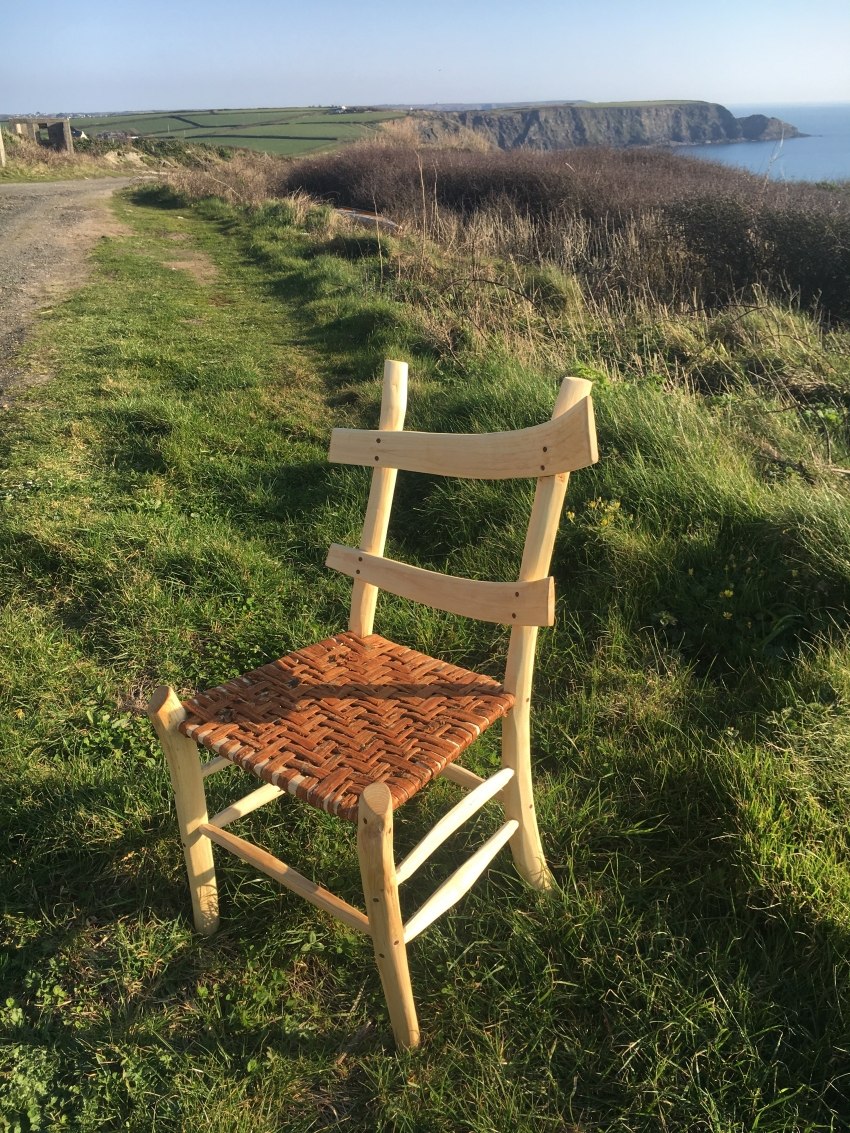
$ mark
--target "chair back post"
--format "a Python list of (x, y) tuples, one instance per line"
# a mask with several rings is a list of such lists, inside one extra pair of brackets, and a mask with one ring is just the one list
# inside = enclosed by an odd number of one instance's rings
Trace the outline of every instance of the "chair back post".
[[(397, 469), (377, 466), (373, 471), (371, 487), (359, 548), (371, 554), (383, 556), (397, 475)], [(407, 402), (408, 363), (386, 359), (384, 366), (383, 387), (379, 429), (384, 430), (403, 430)], [(349, 626), (350, 631), (362, 637), (373, 633), (378, 586), (354, 579)]]
[[(538, 626), (517, 626), (512, 629), (507, 659), (504, 687), (515, 696), (515, 705), (502, 724), (502, 765), (513, 769), (515, 774), (502, 794), (506, 818), (519, 820), (519, 828), (510, 843), (517, 870), (536, 889), (550, 888), (551, 879), (542, 850), (534, 806), (530, 753), (530, 705)], [(519, 581), (530, 581), (548, 576), (561, 513), (569, 479), (569, 472), (538, 478), (519, 576)], [(562, 383), (552, 416), (559, 417), (589, 395), (593, 384), (587, 380), (567, 377)], [(589, 426), (592, 436), (594, 431), (591, 403)]]

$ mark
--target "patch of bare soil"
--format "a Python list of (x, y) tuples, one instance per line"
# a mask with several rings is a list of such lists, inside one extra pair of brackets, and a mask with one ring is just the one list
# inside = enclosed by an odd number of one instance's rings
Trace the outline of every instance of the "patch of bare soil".
[(187, 252), (178, 259), (163, 261), (163, 266), (173, 270), (186, 271), (199, 283), (203, 285), (215, 280), (217, 276), (217, 268), (211, 259), (204, 252)]
[(0, 186), (0, 305), (4, 317), (0, 326), (0, 409), (7, 408), (16, 392), (45, 378), (23, 370), (15, 364), (15, 356), (35, 316), (84, 282), (88, 273), (88, 253), (99, 238), (124, 234), (124, 230), (109, 209), (108, 202), (115, 191), (130, 184), (130, 178), (104, 180), (5, 184)]

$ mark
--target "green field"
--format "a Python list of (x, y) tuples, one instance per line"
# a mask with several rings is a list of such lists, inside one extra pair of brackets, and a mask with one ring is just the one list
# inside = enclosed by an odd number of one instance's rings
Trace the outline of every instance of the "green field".
[(73, 124), (93, 137), (102, 132), (123, 132), (158, 138), (176, 138), (183, 141), (248, 148), (271, 153), (292, 155), (327, 149), (369, 136), (381, 122), (403, 116), (397, 111), (362, 110), (335, 114), (330, 107), (284, 107), (280, 108), (201, 110), (177, 110), (158, 113), (138, 113), (118, 114), (95, 118), (85, 117), (74, 119)]

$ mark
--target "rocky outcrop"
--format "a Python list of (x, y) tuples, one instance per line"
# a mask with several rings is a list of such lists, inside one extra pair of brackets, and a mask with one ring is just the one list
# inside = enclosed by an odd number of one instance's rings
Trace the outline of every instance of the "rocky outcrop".
[(524, 147), (549, 150), (591, 145), (628, 146), (659, 146), (777, 139), (801, 136), (794, 126), (763, 115), (752, 115), (738, 120), (722, 105), (704, 102), (665, 102), (659, 103), (552, 105), (484, 111), (468, 110), (416, 116), (422, 140), (440, 143), (463, 129), (470, 129), (503, 150)]
[(775, 141), (787, 138), (803, 136), (796, 128), (775, 117), (770, 117), (760, 114), (753, 114), (736, 120), (739, 124), (741, 131), (741, 140), (754, 141)]

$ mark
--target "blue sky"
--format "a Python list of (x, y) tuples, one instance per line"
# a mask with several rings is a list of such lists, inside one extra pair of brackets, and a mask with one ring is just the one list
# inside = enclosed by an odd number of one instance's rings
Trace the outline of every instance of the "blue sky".
[(344, 3), (340, 0), (316, 0), (312, 4), (265, 0), (152, 0), (131, 6), (119, 0), (43, 0), (31, 10), (22, 3), (5, 7), (0, 65), (0, 112), (224, 107), (229, 106), (548, 100), (562, 99), (619, 100), (690, 98), (733, 104), (850, 101), (850, 0), (714, 0), (697, 4), (687, 0), (451, 0)]

